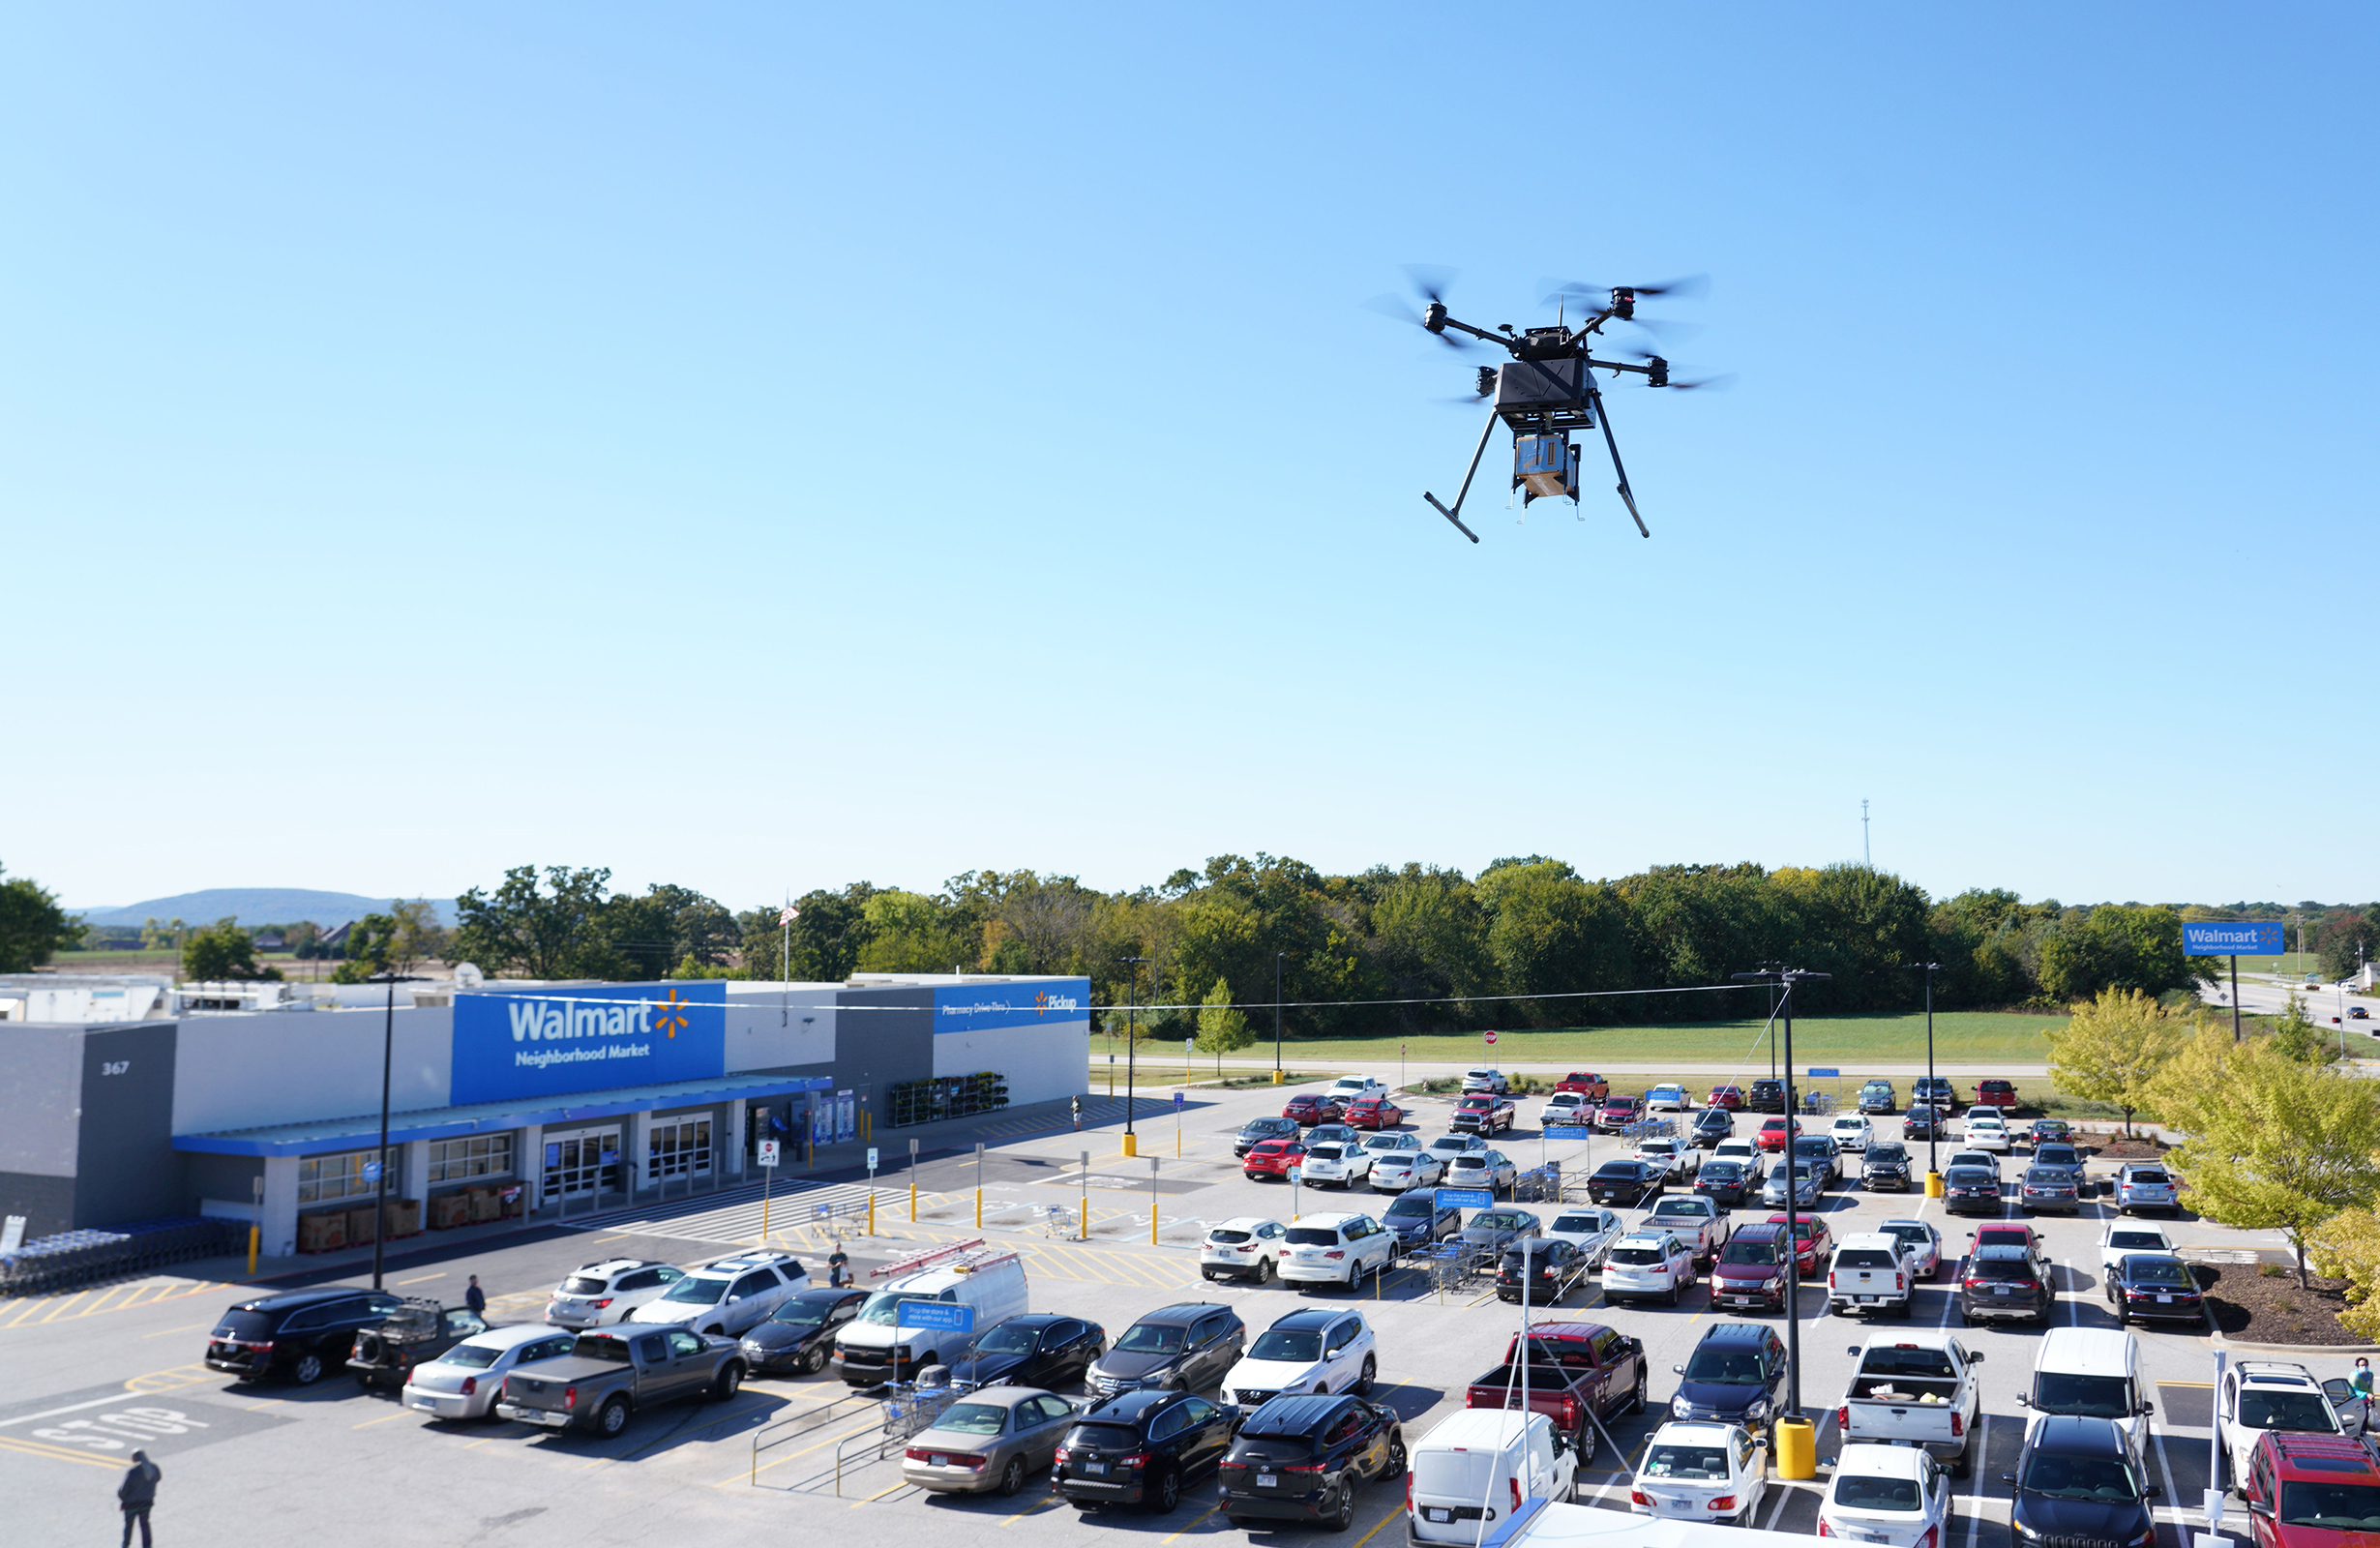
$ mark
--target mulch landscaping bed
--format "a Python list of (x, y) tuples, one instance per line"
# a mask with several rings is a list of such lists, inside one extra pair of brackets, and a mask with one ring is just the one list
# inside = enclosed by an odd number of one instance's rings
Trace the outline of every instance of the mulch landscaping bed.
[(2162, 1159), (2169, 1148), (2154, 1137), (2142, 1136), (2127, 1139), (2119, 1135), (2109, 1136), (2077, 1136), (2092, 1146), (2094, 1158), (2122, 1161), (2151, 1161)]
[(2339, 1325), (2335, 1315), (2345, 1307), (2344, 1281), (2309, 1276), (2310, 1289), (2300, 1290), (2293, 1270), (2275, 1278), (2260, 1274), (2258, 1265), (2192, 1265), (2192, 1272), (2201, 1284), (2216, 1327), (2227, 1337), (2256, 1343), (2306, 1345), (2311, 1347), (2370, 1343), (2369, 1339)]

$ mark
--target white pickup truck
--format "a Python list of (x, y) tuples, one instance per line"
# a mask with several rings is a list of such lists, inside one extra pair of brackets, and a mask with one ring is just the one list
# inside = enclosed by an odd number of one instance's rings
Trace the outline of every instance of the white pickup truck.
[(1916, 1274), (1907, 1244), (1895, 1235), (1876, 1233), (1849, 1235), (1840, 1239), (1828, 1270), (1829, 1310), (1838, 1316), (1870, 1312), (1906, 1317), (1912, 1314)]
[(1670, 1231), (1692, 1249), (1698, 1262), (1713, 1264), (1732, 1234), (1726, 1212), (1709, 1198), (1687, 1194), (1665, 1194), (1647, 1215), (1642, 1229)]
[(1849, 1349), (1860, 1361), (1836, 1414), (1841, 1443), (1917, 1444), (1947, 1465), (1954, 1477), (1969, 1474), (1979, 1412), (1977, 1372), (1984, 1356), (1966, 1350), (1953, 1335), (1938, 1331), (1909, 1331), (1875, 1335), (1864, 1345)]

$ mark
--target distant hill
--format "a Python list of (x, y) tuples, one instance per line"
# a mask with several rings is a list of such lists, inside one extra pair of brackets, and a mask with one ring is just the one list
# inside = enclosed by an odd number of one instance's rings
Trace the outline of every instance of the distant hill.
[[(215, 888), (127, 905), (74, 909), (90, 924), (137, 926), (153, 916), (161, 921), (178, 917), (192, 925), (211, 924), (228, 915), (244, 926), (292, 923), (307, 919), (326, 928), (386, 908), (394, 900), (312, 889), (264, 887), (260, 888)], [(431, 900), (440, 922), (451, 926), (456, 920), (453, 899)]]

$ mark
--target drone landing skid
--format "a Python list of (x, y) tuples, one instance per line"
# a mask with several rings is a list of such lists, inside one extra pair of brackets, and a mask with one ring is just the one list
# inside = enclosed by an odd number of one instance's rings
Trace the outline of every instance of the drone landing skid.
[(1479, 537), (1461, 521), (1455, 513), (1437, 500), (1433, 493), (1426, 491), (1423, 498), (1475, 544), (1479, 542)]
[(1458, 491), (1456, 501), (1451, 509), (1437, 500), (1433, 492), (1425, 491), (1424, 499), (1476, 545), (1480, 539), (1459, 520), (1459, 514), (1487, 444), (1500, 421), (1500, 415), (1492, 408)]

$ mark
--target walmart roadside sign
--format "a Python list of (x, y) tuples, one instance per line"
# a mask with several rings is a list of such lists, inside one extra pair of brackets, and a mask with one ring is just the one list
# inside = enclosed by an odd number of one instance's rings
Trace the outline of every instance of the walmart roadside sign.
[(2278, 921), (2253, 922), (2189, 922), (2183, 925), (2186, 956), (2257, 956), (2279, 955), (2285, 951), (2284, 925)]

